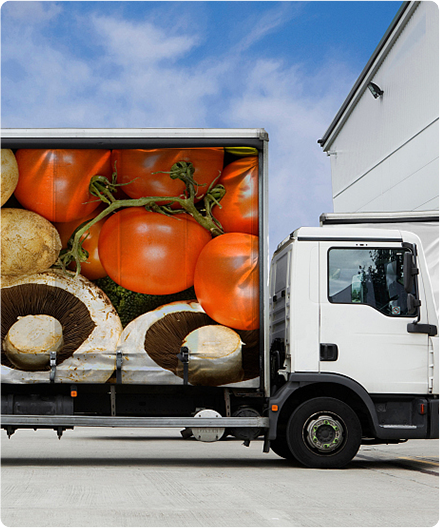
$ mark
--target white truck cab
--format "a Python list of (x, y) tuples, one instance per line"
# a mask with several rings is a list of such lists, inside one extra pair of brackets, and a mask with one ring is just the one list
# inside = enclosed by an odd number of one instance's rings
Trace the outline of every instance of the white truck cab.
[(360, 442), (395, 442), (413, 438), (438, 437), (438, 349), (437, 316), (428, 270), (419, 239), (412, 233), (401, 231), (358, 228), (320, 228), (299, 228), (279, 245), (272, 261), (270, 284), (270, 332), (272, 374), (276, 388), (271, 399), (270, 412), (278, 417), (276, 429), (272, 418), (272, 448), (285, 456), (292, 456), (309, 465), (329, 467), (350, 451), (349, 438), (357, 437), (351, 449), (357, 449)]

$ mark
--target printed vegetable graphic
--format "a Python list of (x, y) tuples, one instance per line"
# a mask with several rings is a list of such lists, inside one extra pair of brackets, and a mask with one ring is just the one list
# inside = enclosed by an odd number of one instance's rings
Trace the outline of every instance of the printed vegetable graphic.
[(258, 236), (242, 233), (227, 233), (210, 241), (203, 249), (198, 259), (195, 272), (194, 285), (197, 298), (206, 313), (218, 323), (238, 330), (253, 330), (259, 328), (259, 293)]
[(8, 358), (15, 367), (25, 370), (44, 370), (49, 364), (51, 351), (59, 352), (64, 345), (62, 325), (56, 318), (43, 314), (33, 315), (19, 316), (17, 322), (12, 325), (7, 334), (3, 342), (3, 348)]
[(18, 183), (19, 175), (17, 161), (11, 149), (1, 149), (1, 192), (0, 205), (3, 206), (13, 193)]
[(213, 213), (216, 218), (222, 225), (225, 232), (240, 232), (258, 235), (259, 231), (259, 222), (258, 217), (259, 213), (258, 196), (258, 156), (241, 158), (229, 164), (224, 168), (219, 183), (224, 186), (226, 193), (222, 200), (221, 204), (213, 208)]
[[(63, 345), (57, 349), (55, 382), (80, 382), (105, 383), (116, 368), (116, 345), (122, 330), (119, 318), (108, 298), (99, 288), (82, 276), (74, 278), (68, 277), (62, 272), (52, 270), (44, 273), (15, 278), (11, 276), (2, 281), (1, 297), (2, 309), (1, 339), (3, 344), (2, 359), (2, 380), (10, 382), (49, 382), (50, 369), (46, 345), (56, 334), (60, 337), (59, 330), (52, 332), (57, 320), (62, 328)], [(20, 324), (18, 329), (21, 334), (33, 335), (29, 348), (18, 340), (13, 326)], [(49, 316), (49, 320), (42, 327), (39, 315)], [(43, 336), (36, 339), (34, 334), (37, 329), (43, 332)], [(5, 349), (5, 343), (9, 341), (12, 345)]]
[[(188, 376), (189, 382), (194, 385), (208, 385), (212, 386), (238, 382), (243, 379), (242, 358), (242, 343), (239, 335), (231, 329), (220, 325), (206, 325), (194, 330), (185, 337), (182, 344), (189, 349)], [(176, 373), (179, 377), (184, 378), (183, 364), (179, 363)]]
[(112, 172), (110, 160), (110, 151), (97, 149), (56, 149), (52, 150), (38, 149), (19, 149), (16, 154), (20, 177), (15, 193), (16, 198), (26, 209), (36, 212), (52, 222), (68, 222), (85, 216), (97, 208), (100, 202), (90, 194), (89, 189), (91, 178), (96, 175), (111, 177)]
[(99, 240), (99, 254), (101, 262), (110, 277), (124, 288), (141, 293), (156, 295), (162, 295), (180, 292), (193, 285), (196, 262), (201, 250), (211, 239), (211, 234), (188, 215), (179, 214), (171, 217), (148, 211), (140, 207), (121, 210), (106, 221), (102, 229)]
[(225, 152), (229, 154), (231, 154), (237, 157), (257, 156), (259, 151), (255, 148), (251, 147), (243, 147), (237, 146), (235, 147), (225, 147)]
[(169, 148), (165, 149), (140, 150), (122, 149), (112, 151), (112, 166), (116, 168), (119, 183), (125, 184), (131, 182), (123, 187), (124, 193), (133, 198), (139, 198), (149, 196), (174, 196), (179, 197), (188, 196), (185, 184), (182, 180), (170, 178), (168, 173), (175, 164), (184, 162), (194, 167), (193, 179), (196, 183), (195, 194), (195, 202), (199, 201), (206, 193), (210, 185), (219, 175), (223, 167), (224, 152), (223, 148), (194, 148), (182, 149)]
[(22, 209), (8, 208), (1, 208), (1, 274), (18, 276), (42, 272), (50, 268), (56, 261), (61, 249), (61, 242), (58, 232), (50, 222), (36, 213)]
[(142, 315), (126, 326), (121, 335), (117, 348), (122, 351), (123, 359), (122, 381), (128, 383), (153, 383), (182, 384), (182, 380), (175, 374), (178, 366), (177, 355), (180, 351), (183, 340), (188, 333), (201, 326), (212, 323), (211, 319), (204, 313), (200, 305), (195, 301), (173, 302)]
[(196, 191), (199, 186), (193, 177), (195, 170), (191, 163), (177, 162), (168, 173), (168, 178), (181, 180), (185, 185), (185, 197), (153, 197), (149, 196), (136, 199), (116, 199), (114, 194), (119, 187), (116, 181), (117, 174), (114, 172), (111, 180), (103, 176), (96, 176), (92, 178), (90, 185), (90, 192), (102, 201), (107, 204), (106, 208), (84, 226), (76, 230), (70, 241), (68, 250), (62, 252), (58, 265), (64, 269), (72, 262), (76, 262), (76, 274), (81, 272), (81, 263), (87, 260), (89, 254), (82, 248), (83, 235), (95, 224), (118, 209), (142, 207), (148, 212), (154, 212), (169, 217), (183, 213), (187, 213), (191, 217), (204, 229), (208, 231), (213, 237), (223, 233), (221, 225), (211, 214), (213, 206), (218, 204), (225, 192), (223, 186), (216, 184), (216, 181), (212, 182), (203, 198), (203, 205), (195, 206)]
[(189, 383), (196, 385), (209, 385), (213, 386), (237, 382), (243, 380), (242, 357), (242, 342), (239, 334), (232, 330), (215, 324), (204, 312), (200, 305), (194, 302), (174, 302), (158, 308), (135, 319), (123, 331), (118, 346), (127, 360), (122, 373), (123, 381), (142, 382), (157, 383), (164, 379), (171, 384), (182, 384), (183, 368), (177, 357), (182, 346), (188, 346), (190, 357), (188, 366), (189, 370)]
[[(81, 263), (81, 274), (91, 280), (95, 280), (107, 276), (107, 272), (102, 265), (99, 257), (98, 246), (99, 237), (101, 229), (107, 219), (104, 218), (91, 226), (82, 238), (82, 248), (88, 255), (86, 260)], [(60, 236), (63, 248), (66, 249), (69, 247), (68, 243), (72, 235), (78, 227), (94, 218), (98, 214), (96, 211), (84, 217), (70, 222), (62, 222), (54, 224)], [(74, 270), (74, 262), (70, 267)]]
[[(19, 245), (10, 268), (27, 275), (18, 278), (5, 276), (2, 289), (4, 311), (2, 367), (5, 381), (47, 382), (54, 373), (49, 366), (50, 351), (57, 355), (56, 382), (107, 382), (116, 368), (116, 342), (122, 330), (121, 317), (126, 328), (118, 346), (122, 352), (122, 378), (124, 383), (183, 384), (184, 368), (177, 356), (182, 346), (189, 348), (188, 380), (190, 384), (214, 386), (232, 384), (258, 377), (259, 367), (258, 174), (258, 158), (256, 150), (247, 147), (215, 148), (129, 150), (57, 149), (22, 149), (17, 151), (17, 165), (21, 173), (15, 196), (25, 208), (13, 214), (32, 216), (46, 226), (30, 227), (22, 217), (16, 225), (34, 237), (31, 264), (25, 271), (16, 261), (27, 249)], [(50, 245), (53, 250), (49, 259), (37, 265), (39, 249)], [(112, 300), (99, 288), (82, 275), (103, 285)], [(39, 273), (54, 264), (59, 269)], [(228, 161), (236, 159), (223, 168), (225, 152)], [(41, 240), (48, 235), (51, 245)], [(74, 326), (82, 330), (75, 335)], [(8, 217), (8, 208), (1, 213)]]
[(126, 289), (114, 282), (110, 277), (106, 277), (96, 280), (95, 284), (104, 291), (109, 298), (119, 315), (123, 327), (144, 313), (151, 311), (161, 306), (172, 302), (192, 300), (195, 299), (194, 289), (190, 288), (176, 294), (164, 295), (149, 295), (136, 292)]

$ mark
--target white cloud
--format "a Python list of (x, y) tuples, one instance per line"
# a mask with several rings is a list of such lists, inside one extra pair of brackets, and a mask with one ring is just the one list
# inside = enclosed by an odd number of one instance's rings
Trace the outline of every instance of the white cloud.
[[(243, 21), (244, 28), (251, 28), (230, 49), (226, 39), (223, 54), (198, 60), (195, 52), (204, 42), (193, 27), (181, 24), (177, 33), (156, 22), (161, 18), (139, 20), (134, 22), (107, 15), (77, 16), (74, 23), (84, 31), (84, 42), (93, 52), (90, 56), (78, 53), (61, 39), (62, 45), (46, 37), (44, 28), (47, 21), (54, 25), (64, 4), (22, 2), (29, 5), (7, 12), (10, 19), (3, 23), (2, 127), (259, 127), (266, 128), (270, 136), (270, 203), (271, 249), (294, 228), (308, 224), (317, 225), (320, 213), (331, 210), (331, 189), (330, 164), (317, 142), (329, 124), (344, 96), (348, 92), (353, 76), (344, 65), (334, 61), (310, 75), (301, 64), (290, 64), (276, 59), (254, 60), (252, 45), (295, 15), (296, 11), (281, 4), (271, 10), (257, 23), (251, 18)], [(31, 13), (43, 23), (30, 24)], [(191, 53), (194, 60), (186, 62), (186, 56)]]
[[(198, 43), (198, 37), (190, 28), (186, 32), (178, 24), (179, 34), (154, 25), (147, 20), (133, 22), (108, 16), (77, 16), (74, 21), (84, 32), (85, 38), (92, 39), (86, 44), (99, 52), (99, 56), (80, 56), (75, 49), (69, 49), (61, 38), (62, 47), (57, 46), (57, 42), (46, 38), (39, 25), (30, 24), (16, 10), (12, 15), (8, 9), (2, 48), (3, 73), (2, 94), (2, 126), (29, 127), (71, 126), (88, 127), (137, 127), (206, 126), (207, 109), (203, 99), (218, 92), (218, 79), (207, 74), (204, 66), (185, 67), (179, 64), (179, 59), (186, 56)], [(37, 13), (47, 12), (36, 1), (31, 9)]]
[(256, 16), (250, 16), (248, 20), (242, 21), (244, 35), (236, 49), (237, 52), (242, 52), (248, 49), (254, 44), (283, 25), (284, 25), (297, 15), (301, 8), (300, 2), (282, 2), (275, 4), (277, 6), (262, 14), (260, 13)]
[(62, 12), (62, 8), (59, 4), (52, 2), (19, 1), (13, 1), (11, 0), (2, 4), (2, 10), (7, 9), (8, 16), (17, 22), (17, 21), (43, 24), (57, 17)]
[[(232, 125), (253, 127), (262, 126), (269, 132), (269, 192), (270, 198), (269, 217), (271, 248), (272, 252), (278, 243), (296, 228), (302, 225), (318, 225), (320, 213), (332, 211), (332, 199), (330, 165), (317, 142), (326, 130), (338, 106), (338, 92), (347, 93), (353, 76), (340, 65), (335, 64), (325, 72), (321, 71), (314, 76), (305, 75), (299, 66), (286, 67), (283, 63), (275, 61), (258, 61), (247, 75), (248, 83), (240, 96), (232, 99), (227, 111), (229, 115), (233, 116)], [(310, 93), (320, 92), (323, 80), (330, 89), (318, 98), (312, 97)]]
[(100, 36), (108, 54), (116, 63), (124, 65), (131, 65), (135, 64), (140, 67), (159, 62), (164, 59), (174, 61), (183, 56), (197, 44), (197, 38), (189, 35), (173, 35), (147, 21), (135, 23), (117, 19), (107, 16), (93, 16), (92, 21), (94, 31)]

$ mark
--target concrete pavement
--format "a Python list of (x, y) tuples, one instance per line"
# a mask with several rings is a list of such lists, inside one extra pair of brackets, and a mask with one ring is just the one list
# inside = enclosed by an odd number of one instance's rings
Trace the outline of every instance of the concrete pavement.
[(7, 526), (157, 526), (250, 526), (434, 526), (438, 521), (438, 440), (414, 441), (395, 446), (364, 446), (348, 468), (341, 470), (313, 470), (293, 466), (273, 453), (262, 453), (262, 441), (254, 441), (248, 449), (232, 438), (212, 444), (182, 439), (179, 430), (158, 429), (148, 430), (78, 428), (64, 433), (60, 441), (53, 430), (19, 430), (8, 440), (4, 431), (2, 435), (2, 489), (1, 520)]

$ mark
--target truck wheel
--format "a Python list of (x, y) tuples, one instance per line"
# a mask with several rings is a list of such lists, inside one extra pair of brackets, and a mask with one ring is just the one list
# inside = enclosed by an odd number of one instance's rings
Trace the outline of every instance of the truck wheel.
[(278, 437), (274, 440), (270, 440), (270, 447), (274, 453), (283, 458), (290, 460), (296, 460), (292, 453), (288, 445), (286, 438)]
[(307, 401), (299, 406), (293, 413), (288, 422), (287, 429), (287, 443), (293, 455), (299, 462), (308, 467), (321, 468), (341, 468), (348, 464), (357, 453), (360, 445), (362, 432), (360, 422), (353, 409), (341, 401), (333, 398), (318, 397)]

